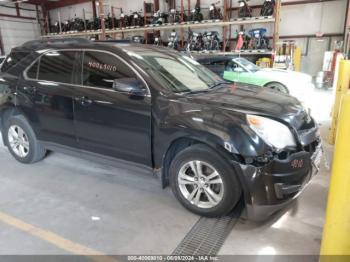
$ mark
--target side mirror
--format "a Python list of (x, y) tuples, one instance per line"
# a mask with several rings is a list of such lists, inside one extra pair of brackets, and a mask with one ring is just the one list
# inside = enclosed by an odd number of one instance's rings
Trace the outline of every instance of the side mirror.
[(239, 73), (241, 73), (245, 71), (240, 67), (236, 67), (236, 69), (235, 67), (233, 71)]
[(135, 78), (121, 78), (119, 79), (115, 79), (113, 82), (113, 89), (119, 92), (123, 93), (127, 93), (134, 96), (145, 96), (146, 94), (146, 90), (144, 87), (143, 83), (139, 80)]

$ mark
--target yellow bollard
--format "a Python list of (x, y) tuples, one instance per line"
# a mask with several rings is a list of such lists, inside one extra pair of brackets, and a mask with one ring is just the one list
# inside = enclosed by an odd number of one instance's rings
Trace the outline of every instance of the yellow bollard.
[(301, 59), (302, 55), (301, 48), (299, 47), (295, 47), (294, 51), (293, 60), (294, 67), (294, 71), (300, 71), (301, 69)]
[(337, 131), (337, 129), (338, 118), (340, 103), (343, 95), (346, 94), (350, 87), (350, 60), (343, 60), (343, 59), (339, 61), (338, 81), (337, 82), (336, 89), (335, 100), (332, 112), (332, 122), (328, 138), (328, 143), (334, 145)]
[(349, 148), (350, 144), (350, 91), (342, 97), (340, 109), (339, 120), (334, 151), (332, 173), (329, 191), (325, 222), (321, 247), (321, 261), (348, 261), (349, 257), (338, 257), (337, 260), (332, 259), (329, 255), (350, 255), (350, 152)]

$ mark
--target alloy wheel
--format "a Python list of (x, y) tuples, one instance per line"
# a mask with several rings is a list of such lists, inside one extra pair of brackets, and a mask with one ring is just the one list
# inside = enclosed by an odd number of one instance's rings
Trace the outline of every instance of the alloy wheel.
[(12, 125), (8, 130), (8, 141), (10, 146), (12, 150), (17, 156), (21, 158), (25, 158), (29, 153), (30, 147), (28, 137), (27, 135), (22, 128), (16, 125)]
[(191, 203), (196, 206), (200, 208), (212, 208), (216, 206), (220, 203), (223, 198), (224, 192), (224, 187), (222, 178), (218, 171), (213, 167), (209, 164), (202, 161), (191, 161), (184, 164), (180, 169), (178, 176), (178, 185), (181, 192), (183, 196)]

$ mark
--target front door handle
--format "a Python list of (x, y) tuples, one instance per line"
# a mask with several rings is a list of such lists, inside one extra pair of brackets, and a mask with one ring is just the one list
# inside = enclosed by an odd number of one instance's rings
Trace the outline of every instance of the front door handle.
[(83, 106), (87, 106), (91, 105), (93, 101), (87, 97), (85, 96), (78, 98), (75, 99)]

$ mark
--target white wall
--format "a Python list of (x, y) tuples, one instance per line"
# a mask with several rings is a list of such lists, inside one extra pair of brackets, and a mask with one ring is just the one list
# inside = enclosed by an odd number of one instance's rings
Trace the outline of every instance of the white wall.
[[(280, 34), (283, 36), (302, 35), (315, 35), (317, 31), (326, 34), (342, 34), (344, 29), (346, 4), (346, 0), (309, 4), (283, 6), (281, 12)], [(317, 72), (322, 70), (324, 51), (332, 50), (335, 40), (342, 40), (342, 37), (327, 37), (322, 39), (310, 38), (309, 40), (305, 38), (290, 39), (296, 41), (297, 45), (302, 48), (302, 66), (301, 70), (311, 75), (315, 76)]]
[(87, 3), (83, 3), (75, 5), (67, 6), (62, 8), (50, 10), (49, 13), (51, 21), (51, 25), (52, 24), (59, 20), (59, 14), (62, 22), (68, 20), (69, 20), (75, 17), (75, 15), (80, 18), (83, 18), (83, 13), (85, 9), (85, 15), (86, 19), (91, 19), (93, 16), (92, 6), (91, 2), (85, 2)]
[(340, 0), (338, 1), (309, 4), (295, 5), (287, 6), (283, 6), (281, 12), (280, 34), (285, 36), (286, 35), (315, 34), (318, 30), (325, 33), (342, 33), (344, 29), (345, 14), (347, 0)]
[[(0, 29), (2, 38), (4, 44), (5, 54), (8, 54), (12, 48), (20, 45), (27, 41), (38, 39), (40, 36), (40, 26), (36, 20), (32, 20), (22, 19), (0, 16)], [(0, 13), (5, 14), (12, 15), (16, 15), (16, 9), (8, 8), (0, 6)], [(20, 15), (27, 17), (36, 17), (36, 11), (20, 10)], [(34, 10), (36, 6), (25, 4), (19, 5), (24, 8), (32, 9)], [(6, 3), (9, 7), (12, 4)]]

